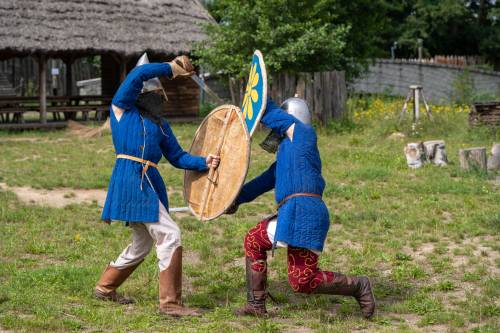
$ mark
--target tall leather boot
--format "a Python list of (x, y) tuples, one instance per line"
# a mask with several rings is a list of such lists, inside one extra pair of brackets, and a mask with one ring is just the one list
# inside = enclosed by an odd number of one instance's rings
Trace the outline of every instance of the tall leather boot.
[(365, 276), (357, 277), (352, 277), (344, 275), (343, 274), (334, 272), (334, 276), (333, 281), (320, 283), (313, 293), (318, 294), (327, 294), (336, 295), (353, 296), (357, 301), (365, 318), (370, 318), (373, 314), (375, 310), (375, 300), (369, 279)]
[(199, 310), (183, 306), (181, 299), (182, 291), (182, 248), (180, 245), (174, 252), (172, 256), (171, 262), (168, 268), (160, 272), (159, 277), (159, 299), (160, 305), (159, 307), (160, 313), (176, 317), (187, 316), (200, 316), (201, 314)]
[(132, 273), (142, 262), (142, 260), (135, 265), (127, 267), (123, 269), (119, 269), (108, 265), (97, 284), (95, 287), (94, 294), (96, 298), (103, 300), (107, 300), (119, 303), (120, 304), (130, 304), (135, 302), (133, 299), (125, 297), (117, 293), (116, 290)]
[(267, 294), (266, 290), (267, 284), (267, 264), (264, 260), (264, 269), (262, 272), (258, 272), (252, 269), (251, 266), (253, 262), (251, 258), (246, 257), (246, 276), (247, 298), (247, 304), (243, 307), (235, 311), (235, 315), (250, 315), (260, 317), (264, 317), (268, 315), (265, 302)]

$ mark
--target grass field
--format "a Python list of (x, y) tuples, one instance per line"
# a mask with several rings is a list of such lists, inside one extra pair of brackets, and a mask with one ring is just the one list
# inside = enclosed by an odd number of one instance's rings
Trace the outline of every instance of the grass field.
[[(273, 194), (269, 193), (240, 209), (237, 214), (203, 224), (188, 215), (173, 215), (183, 231), (184, 259), (184, 296), (186, 304), (207, 310), (202, 318), (174, 319), (157, 314), (158, 274), (155, 255), (151, 254), (120, 290), (138, 300), (136, 305), (122, 306), (96, 300), (91, 296), (95, 283), (107, 263), (115, 258), (129, 242), (130, 231), (117, 222), (109, 226), (99, 221), (101, 209), (97, 204), (74, 204), (61, 209), (21, 203), (13, 192), (0, 190), (0, 331), (161, 332), (472, 332), (500, 332), (500, 196), (497, 176), (478, 172), (464, 173), (459, 170), (457, 152), (461, 147), (487, 146), (500, 139), (500, 133), (484, 128), (468, 128), (465, 110), (458, 108), (442, 108), (433, 124), (425, 120), (413, 130), (407, 122), (398, 129), (395, 112), (402, 101), (350, 100), (355, 123), (318, 129), (324, 176), (327, 183), (324, 198), (330, 210), (332, 222), (321, 263), (322, 268), (353, 274), (366, 274), (372, 278), (378, 303), (377, 315), (370, 321), (362, 319), (356, 303), (350, 298), (320, 296), (306, 297), (293, 294), (287, 283), (286, 254), (278, 250), (270, 261), (270, 290), (278, 303), (268, 302), (275, 315), (271, 319), (237, 318), (231, 312), (245, 302), (242, 240), (246, 231), (274, 209)], [(77, 139), (62, 131), (50, 132), (0, 133), (0, 181), (12, 187), (29, 186), (36, 188), (105, 189), (114, 163), (114, 155), (110, 135), (88, 140)], [(422, 169), (408, 170), (402, 150), (406, 142), (444, 138), (451, 163), (448, 167), (440, 168), (427, 165)], [(182, 205), (182, 172), (162, 161), (159, 167), (168, 187), (172, 207)], [(253, 144), (249, 179), (263, 171), (274, 158), (257, 147), (265, 133), (259, 133)], [(183, 146), (187, 148), (196, 129), (196, 125), (174, 125), (174, 130)], [(389, 140), (388, 135), (399, 129), (412, 136), (401, 140)]]

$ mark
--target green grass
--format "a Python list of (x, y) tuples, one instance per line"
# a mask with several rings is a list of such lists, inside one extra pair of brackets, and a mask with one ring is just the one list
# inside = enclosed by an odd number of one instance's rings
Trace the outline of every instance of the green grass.
[[(121, 289), (139, 302), (135, 305), (121, 306), (92, 299), (93, 286), (107, 263), (115, 258), (129, 242), (130, 231), (118, 223), (109, 226), (99, 222), (101, 208), (94, 204), (75, 204), (60, 209), (22, 204), (11, 191), (0, 192), (0, 330), (19, 331), (154, 332), (346, 332), (356, 330), (372, 332), (427, 332), (433, 329), (454, 332), (496, 332), (500, 330), (500, 258), (500, 193), (488, 174), (464, 173), (459, 170), (457, 152), (464, 146), (489, 146), (500, 138), (498, 132), (482, 128), (470, 129), (466, 124), (466, 114), (439, 114), (435, 123), (423, 122), (418, 134), (402, 141), (386, 139), (392, 131), (409, 129), (408, 123), (398, 127), (394, 117), (388, 120), (376, 119), (358, 122), (347, 130), (332, 128), (318, 130), (324, 176), (326, 180), (325, 201), (330, 209), (332, 224), (320, 263), (324, 269), (353, 274), (366, 274), (372, 278), (378, 303), (378, 313), (372, 321), (362, 320), (355, 302), (351, 298), (295, 295), (287, 285), (286, 254), (278, 250), (270, 261), (270, 291), (279, 303), (268, 302), (277, 315), (268, 320), (235, 317), (231, 312), (245, 302), (242, 240), (246, 231), (274, 209), (273, 194), (269, 193), (240, 209), (235, 216), (224, 216), (210, 223), (201, 223), (189, 216), (173, 216), (183, 230), (183, 242), (186, 252), (184, 268), (184, 299), (188, 305), (201, 307), (207, 311), (202, 318), (176, 319), (162, 317), (157, 313), (158, 275), (155, 254), (150, 255)], [(47, 189), (65, 187), (77, 189), (106, 188), (114, 160), (111, 136), (79, 141), (63, 132), (29, 132), (0, 134), (0, 181), (12, 186), (30, 186)], [(444, 168), (429, 166), (416, 170), (407, 169), (402, 151), (405, 142), (438, 138), (445, 139), (451, 164)], [(162, 161), (159, 167), (168, 187), (176, 192), (170, 196), (173, 206), (183, 205), (181, 194), (183, 173)], [(271, 163), (273, 157), (260, 149), (257, 144), (265, 135), (260, 132), (254, 140), (249, 179), (258, 174)], [(196, 129), (195, 125), (174, 125), (173, 129), (184, 147), (188, 146)]]

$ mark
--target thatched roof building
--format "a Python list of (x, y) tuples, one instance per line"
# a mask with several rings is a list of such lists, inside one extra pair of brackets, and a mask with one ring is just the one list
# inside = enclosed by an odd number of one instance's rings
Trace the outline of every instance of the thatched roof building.
[[(16, 57), (33, 56), (39, 64), (40, 119), (43, 124), (46, 120), (46, 104), (47, 58), (61, 58), (66, 64), (66, 82), (71, 83), (72, 71), (72, 64), (76, 58), (92, 55), (101, 55), (102, 89), (103, 95), (112, 95), (128, 70), (134, 67), (138, 57), (147, 50), (151, 61), (167, 61), (180, 54), (186, 54), (190, 52), (194, 43), (205, 39), (202, 25), (213, 20), (198, 0), (0, 0), (0, 60)], [(198, 88), (188, 79), (182, 83), (166, 88), (170, 102), (170, 108), (179, 112), (198, 112)], [(68, 96), (72, 95), (72, 88), (69, 83), (65, 90)]]
[(211, 19), (208, 13), (197, 0), (0, 0), (0, 53), (3, 57), (22, 54), (44, 53), (56, 57), (70, 53), (85, 54), (93, 54), (114, 53), (129, 56), (135, 56), (147, 50), (154, 53), (171, 55), (191, 52), (192, 43), (205, 39), (201, 24)]

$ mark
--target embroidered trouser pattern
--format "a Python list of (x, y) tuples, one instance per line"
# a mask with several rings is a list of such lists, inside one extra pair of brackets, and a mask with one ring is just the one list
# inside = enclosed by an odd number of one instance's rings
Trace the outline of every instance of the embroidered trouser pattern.
[[(295, 292), (310, 293), (314, 291), (320, 282), (325, 281), (330, 283), (333, 279), (333, 272), (322, 271), (318, 267), (318, 262), (319, 256), (310, 250), (291, 246), (288, 246), (288, 280), (290, 285)], [(269, 238), (267, 230), (268, 223), (272, 219), (265, 219), (259, 223), (246, 234), (244, 243), (246, 256), (253, 260), (251, 267), (254, 271), (263, 272), (267, 270), (267, 251), (272, 250), (272, 242)]]

